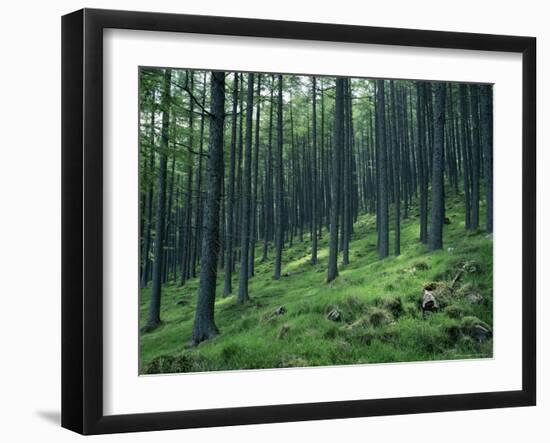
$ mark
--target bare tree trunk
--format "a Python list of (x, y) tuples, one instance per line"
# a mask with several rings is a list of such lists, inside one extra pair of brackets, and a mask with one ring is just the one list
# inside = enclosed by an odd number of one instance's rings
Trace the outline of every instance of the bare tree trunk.
[(429, 236), (429, 249), (434, 250), (441, 249), (443, 245), (443, 229), (444, 207), (443, 182), (443, 172), (444, 164), (443, 160), (444, 140), (445, 108), (445, 83), (439, 81), (436, 85), (435, 98), (434, 133), (434, 142), (432, 168), (432, 202), (431, 225)]
[(232, 122), (230, 148), (230, 155), (229, 176), (227, 186), (228, 190), (227, 201), (227, 218), (226, 241), (226, 251), (224, 283), (224, 295), (226, 296), (232, 293), (232, 273), (234, 268), (233, 263), (234, 256), (233, 255), (234, 235), (235, 229), (234, 225), (235, 175), (236, 138), (237, 128), (237, 114), (239, 82), (239, 76), (236, 72), (234, 75), (233, 92)]
[(202, 341), (215, 337), (219, 332), (214, 320), (214, 312), (216, 293), (218, 252), (219, 246), (219, 220), (221, 197), (221, 184), (224, 171), (223, 143), (225, 108), (225, 72), (214, 71), (211, 75), (211, 101), (209, 137), (209, 154), (207, 168), (207, 194), (204, 209), (204, 222), (205, 226), (202, 244), (200, 282), (192, 340), (192, 344), (197, 345)]
[(340, 189), (341, 183), (340, 176), (341, 154), (343, 148), (344, 138), (344, 78), (336, 78), (336, 103), (334, 125), (334, 141), (332, 159), (332, 176), (330, 230), (329, 251), (329, 259), (327, 279), (328, 284), (338, 276), (338, 267), (337, 263), (338, 257), (338, 238), (339, 224), (340, 202)]
[(379, 212), (378, 210), (379, 256), (381, 260), (389, 255), (389, 221), (388, 210), (387, 165), (385, 111), (385, 103), (384, 80), (377, 80), (376, 120), (376, 127), (378, 175), (378, 200)]
[(241, 204), (242, 215), (241, 218), (241, 260), (239, 284), (239, 292), (237, 300), (237, 304), (241, 304), (249, 301), (248, 288), (248, 267), (250, 240), (250, 216), (251, 204), (250, 200), (251, 186), (252, 124), (254, 89), (254, 74), (248, 74), (248, 84), (246, 122), (246, 130), (242, 187)]
[(151, 330), (157, 327), (160, 323), (160, 316), (163, 258), (164, 231), (165, 213), (167, 158), (168, 142), (170, 121), (171, 83), (171, 70), (166, 68), (164, 76), (164, 82), (162, 100), (162, 112), (161, 149), (158, 183), (158, 198), (156, 216), (156, 230), (153, 272), (153, 279), (149, 312), (146, 329)]
[(283, 245), (284, 241), (283, 222), (283, 114), (283, 80), (282, 75), (278, 75), (278, 93), (277, 132), (277, 147), (275, 171), (276, 197), (276, 220), (275, 224), (276, 234), (276, 251), (274, 271), (274, 279), (279, 280), (281, 276), (281, 269)]

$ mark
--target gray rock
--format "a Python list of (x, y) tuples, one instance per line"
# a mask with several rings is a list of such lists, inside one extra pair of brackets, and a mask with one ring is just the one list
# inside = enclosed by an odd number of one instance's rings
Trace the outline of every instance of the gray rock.
[(422, 303), (422, 310), (425, 311), (433, 311), (439, 309), (439, 305), (435, 297), (432, 292), (433, 291), (425, 290), (424, 293)]
[(287, 311), (285, 307), (284, 306), (280, 306), (274, 311), (274, 315), (282, 315), (286, 313)]
[(491, 331), (479, 324), (475, 325), (471, 329), (470, 333), (473, 338), (478, 340), (480, 342), (484, 341), (490, 337), (491, 335)]
[(483, 301), (483, 297), (481, 294), (477, 293), (470, 293), (465, 296), (465, 299), (471, 303), (472, 304), (481, 304)]
[(326, 318), (331, 321), (333, 321), (337, 322), (341, 321), (342, 317), (340, 311), (336, 308), (332, 308), (328, 313)]

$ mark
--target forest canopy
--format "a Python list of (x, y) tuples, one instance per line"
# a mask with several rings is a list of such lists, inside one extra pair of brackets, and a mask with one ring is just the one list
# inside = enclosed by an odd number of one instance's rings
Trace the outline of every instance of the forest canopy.
[(141, 67), (139, 100), (140, 254), (140, 371), (144, 373), (321, 365), (481, 357), (492, 356), (492, 238), (493, 222), (492, 151), (492, 85), (483, 84), (167, 69)]

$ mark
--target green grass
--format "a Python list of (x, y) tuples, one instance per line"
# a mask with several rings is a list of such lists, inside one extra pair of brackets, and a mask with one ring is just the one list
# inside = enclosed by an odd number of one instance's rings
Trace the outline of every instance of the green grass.
[[(402, 220), (401, 255), (379, 260), (376, 249), (375, 219), (373, 215), (361, 215), (354, 227), (354, 232), (350, 248), (350, 265), (339, 264), (340, 276), (332, 283), (327, 285), (328, 235), (325, 231), (319, 243), (319, 263), (314, 266), (309, 263), (310, 242), (306, 235), (302, 244), (295, 238), (293, 248), (284, 250), (283, 274), (288, 275), (275, 282), (272, 277), (273, 260), (260, 264), (261, 248), (256, 251), (256, 275), (249, 281), (250, 303), (236, 306), (234, 296), (222, 298), (223, 272), (219, 273), (215, 317), (221, 335), (196, 347), (190, 345), (198, 283), (195, 278), (182, 287), (172, 284), (164, 285), (162, 294), (161, 325), (153, 331), (140, 334), (140, 373), (185, 372), (416, 361), (492, 357), (492, 338), (481, 339), (472, 332), (476, 324), (492, 330), (492, 237), (481, 231), (469, 232), (464, 231), (463, 205), (458, 197), (446, 201), (446, 215), (452, 222), (444, 227), (444, 250), (428, 253), (426, 246), (418, 242), (418, 219), (414, 210), (408, 220)], [(445, 291), (439, 311), (424, 317), (420, 308), (423, 286), (432, 281), (448, 285), (461, 268), (466, 270), (452, 291)], [(149, 288), (141, 291), (140, 320), (142, 327), (146, 321), (150, 292)], [(329, 321), (326, 314), (335, 309), (340, 315), (340, 321)], [(473, 293), (480, 294), (484, 299), (472, 304), (468, 296)], [(281, 305), (287, 310), (283, 315), (270, 315)], [(393, 251), (393, 234), (390, 232), (390, 252)], [(238, 281), (235, 277), (233, 290), (238, 291)]]

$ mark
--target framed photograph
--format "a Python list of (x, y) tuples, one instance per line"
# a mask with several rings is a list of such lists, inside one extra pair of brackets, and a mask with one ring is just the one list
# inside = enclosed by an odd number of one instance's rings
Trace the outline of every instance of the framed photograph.
[(535, 78), (536, 42), (535, 38), (236, 18), (83, 9), (62, 18), (62, 272), (62, 426), (83, 434), (93, 434), (536, 405), (536, 279)]

